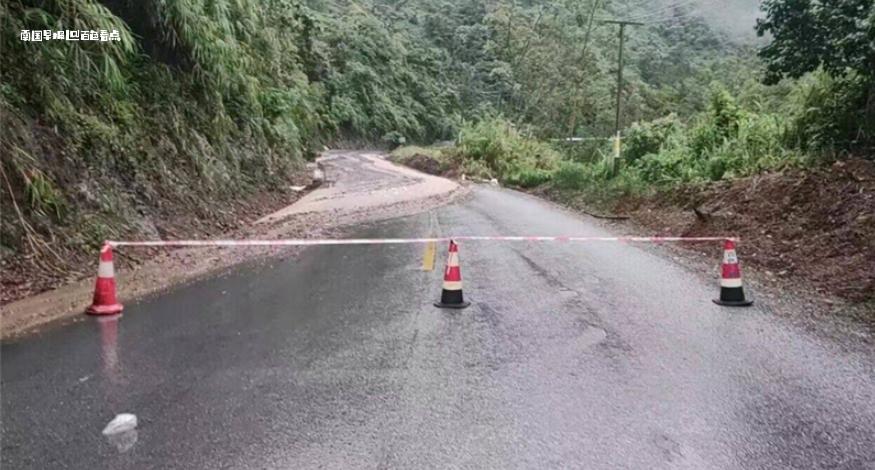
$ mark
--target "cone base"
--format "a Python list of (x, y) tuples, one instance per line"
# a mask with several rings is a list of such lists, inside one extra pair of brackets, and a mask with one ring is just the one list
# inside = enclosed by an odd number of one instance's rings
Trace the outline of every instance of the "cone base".
[(466, 307), (470, 306), (470, 302), (466, 301), (459, 303), (444, 303), (437, 301), (439, 302), (434, 302), (434, 306), (439, 308), (462, 309), (466, 308)]
[(739, 307), (750, 306), (754, 304), (753, 300), (747, 300), (729, 301), (718, 299), (713, 299), (713, 303), (723, 306), (728, 306)]
[(106, 305), (92, 305), (86, 310), (86, 314), (98, 316), (107, 315), (114, 315), (123, 312), (123, 306), (117, 302), (116, 304)]

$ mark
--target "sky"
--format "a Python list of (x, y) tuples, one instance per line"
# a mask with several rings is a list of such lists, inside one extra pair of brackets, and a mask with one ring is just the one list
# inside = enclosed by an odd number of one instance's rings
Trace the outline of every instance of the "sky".
[(697, 9), (707, 21), (716, 27), (738, 40), (756, 40), (756, 35), (754, 28), (756, 18), (760, 16), (759, 7), (761, 0), (698, 0)]
[(676, 11), (674, 7), (685, 10), (692, 9), (714, 27), (739, 42), (755, 42), (757, 38), (754, 28), (757, 17), (762, 16), (759, 7), (762, 0), (644, 0), (644, 4), (653, 5), (647, 7), (650, 12), (641, 20), (647, 22), (660, 21), (672, 16)]

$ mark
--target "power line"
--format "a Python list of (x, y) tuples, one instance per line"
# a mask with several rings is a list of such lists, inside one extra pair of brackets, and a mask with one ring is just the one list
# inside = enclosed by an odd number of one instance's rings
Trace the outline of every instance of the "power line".
[[(670, 16), (648, 21), (643, 21), (639, 23), (646, 25), (655, 25), (672, 21), (677, 20), (687, 20), (696, 18), (701, 16), (699, 13), (692, 11), (686, 13)], [(633, 20), (628, 20), (632, 22), (637, 22), (637, 19)], [(608, 22), (605, 20), (598, 20), (602, 22)]]
[(638, 21), (660, 15), (665, 13), (669, 13), (671, 10), (682, 7), (690, 6), (699, 0), (684, 0), (671, 4), (670, 4), (649, 12), (637, 15), (632, 16), (631, 20)]
[(647, 22), (652, 25), (658, 25), (664, 23), (668, 23), (674, 21), (679, 21), (692, 20), (698, 18), (702, 16), (692, 12), (684, 15), (678, 15), (664, 18), (654, 21)]
[[(699, 3), (707, 4), (709, 3), (713, 3), (714, 0), (689, 0), (673, 4), (643, 15), (635, 16), (629, 19), (636, 21), (648, 19), (648, 22), (655, 21), (659, 22), (669, 20), (676, 17), (683, 16), (687, 16), (696, 12), (692, 10), (679, 14), (674, 14), (671, 10), (682, 7), (692, 7)], [(659, 17), (664, 14), (668, 14), (672, 16), (664, 16), (651, 21), (650, 18)]]

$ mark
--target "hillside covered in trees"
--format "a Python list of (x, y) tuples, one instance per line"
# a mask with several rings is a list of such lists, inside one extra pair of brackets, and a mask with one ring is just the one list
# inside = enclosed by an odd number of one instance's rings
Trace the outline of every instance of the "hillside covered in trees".
[[(875, 15), (872, 0), (840, 2), (766, 0), (759, 21), (731, 28), (752, 33), (740, 38), (713, 20), (708, 2), (624, 0), (360, 0), (142, 0), (0, 0), (3, 27), (0, 108), (2, 115), (2, 249), (5, 256), (40, 265), (47, 272), (67, 273), (82, 248), (96, 246), (107, 238), (170, 234), (181, 209), (203, 221), (223, 217), (231, 201), (283, 188), (324, 145), (387, 146), (453, 140), (457, 146), (434, 157), (459, 172), (498, 179), (522, 187), (541, 186), (588, 192), (601, 199), (657, 187), (729, 179), (777, 168), (810, 166), (850, 157), (872, 159), (875, 136)], [(618, 30), (602, 20), (618, 18), (643, 22), (626, 30), (620, 125), (624, 139), (622, 162), (608, 159), (615, 122)], [(120, 42), (22, 41), (22, 30), (118, 30)], [(582, 144), (565, 144), (566, 137), (580, 137)]]

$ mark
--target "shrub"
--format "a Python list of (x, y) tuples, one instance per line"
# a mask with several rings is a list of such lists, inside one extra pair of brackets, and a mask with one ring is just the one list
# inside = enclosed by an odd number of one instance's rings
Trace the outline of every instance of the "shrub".
[(547, 144), (523, 135), (510, 123), (499, 117), (491, 117), (472, 124), (465, 125), (461, 131), (456, 153), (457, 157), (463, 160), (461, 167), (491, 176), (512, 184), (523, 181), (528, 185), (540, 180), (545, 180), (561, 159), (560, 154)]
[(670, 184), (723, 179), (747, 175), (788, 164), (799, 164), (802, 160), (800, 154), (785, 148), (784, 142), (787, 129), (787, 120), (778, 114), (758, 113), (749, 112), (736, 106), (734, 100), (724, 89), (716, 87), (708, 111), (697, 117), (693, 126), (687, 130), (678, 125), (673, 125), (672, 130), (657, 136), (650, 130), (659, 126), (648, 124), (640, 125), (637, 130), (636, 148), (641, 152), (652, 149), (655, 140), (660, 139), (659, 149), (633, 160), (626, 168), (636, 172), (641, 181), (654, 184)]
[(430, 147), (425, 147), (413, 145), (399, 147), (391, 151), (390, 156), (392, 160), (402, 161), (407, 158), (417, 155), (425, 155), (437, 159), (442, 159), (442, 154), (441, 149)]
[(662, 184), (673, 182), (685, 182), (694, 180), (704, 172), (699, 168), (701, 160), (693, 158), (689, 148), (677, 146), (666, 150), (658, 154), (649, 154), (642, 158), (635, 167), (639, 173), (642, 180), (649, 183)]
[(494, 173), (483, 161), (467, 159), (461, 152), (456, 151), (453, 155), (454, 165), (459, 168), (459, 172), (473, 178), (488, 179), (495, 177)]
[(386, 134), (380, 139), (389, 145), (392, 150), (406, 144), (406, 139), (404, 135), (397, 131), (392, 131)]
[(552, 176), (552, 182), (555, 188), (570, 190), (582, 190), (592, 183), (593, 179), (593, 164), (586, 164), (574, 162), (562, 162), (554, 172)]
[(548, 182), (551, 178), (552, 174), (550, 171), (533, 168), (525, 168), (506, 176), (505, 181), (506, 183), (524, 188), (530, 188), (538, 186)]
[(870, 94), (875, 94), (875, 87), (856, 74), (834, 77), (822, 71), (818, 71), (803, 78), (791, 94), (789, 107), (790, 125), (785, 140), (786, 144), (804, 151), (829, 152), (845, 151), (875, 145), (875, 112), (867, 109)]
[(623, 159), (629, 162), (633, 162), (646, 155), (658, 153), (670, 135), (683, 130), (683, 126), (674, 113), (667, 116), (652, 121), (641, 123), (634, 123), (627, 132), (623, 142)]
[(737, 133), (741, 122), (745, 117), (745, 112), (738, 107), (733, 96), (722, 85), (713, 85), (707, 112), (700, 116), (693, 128), (691, 136), (691, 149), (696, 156), (702, 156), (714, 148), (720, 146), (725, 141), (734, 137)]

